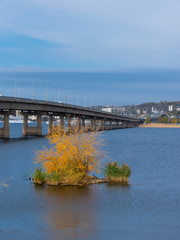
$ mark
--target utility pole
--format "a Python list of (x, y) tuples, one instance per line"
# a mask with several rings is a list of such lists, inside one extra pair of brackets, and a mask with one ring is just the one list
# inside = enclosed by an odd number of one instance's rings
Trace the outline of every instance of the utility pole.
[(58, 102), (60, 102), (60, 92), (58, 87)]
[(32, 100), (34, 100), (34, 83), (32, 79)]
[(78, 95), (77, 93), (77, 99), (76, 104), (78, 107)]
[(46, 90), (46, 99), (48, 102), (48, 85), (47, 83)]

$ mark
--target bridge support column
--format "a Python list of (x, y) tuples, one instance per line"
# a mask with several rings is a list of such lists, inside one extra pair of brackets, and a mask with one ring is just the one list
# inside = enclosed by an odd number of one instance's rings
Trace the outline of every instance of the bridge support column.
[(122, 128), (127, 128), (127, 123), (126, 122), (122, 122)]
[(23, 133), (23, 136), (42, 136), (42, 125), (41, 114), (38, 114), (37, 117), (37, 126), (28, 126), (28, 113), (24, 113), (23, 115), (24, 115)]
[(91, 122), (90, 130), (92, 131), (95, 131), (95, 128), (96, 118), (93, 118), (90, 120)]
[(82, 117), (82, 128), (85, 129), (85, 119), (86, 118)]
[(109, 129), (111, 130), (113, 128), (112, 121), (109, 121)]
[(131, 122), (127, 123), (127, 127), (130, 128), (132, 128), (134, 126), (133, 123), (129, 123)]
[(71, 130), (71, 115), (68, 114), (67, 117), (67, 132), (70, 132)]
[(48, 134), (51, 134), (53, 122), (53, 115), (49, 115), (49, 121), (48, 130)]
[(101, 121), (101, 123), (100, 130), (104, 131), (105, 128), (104, 127), (105, 122), (103, 118)]
[(60, 116), (61, 122), (61, 128), (64, 129), (65, 125), (64, 119), (64, 115), (62, 115)]
[(79, 132), (81, 128), (81, 118), (82, 117), (78, 116), (77, 121), (77, 126)]
[(106, 122), (107, 120), (105, 118), (104, 123), (104, 130), (108, 130), (108, 126)]
[(9, 114), (10, 114), (8, 111), (7, 113), (3, 113), (4, 117), (4, 124), (2, 128), (0, 128), (0, 138), (7, 139), (9, 139)]
[(24, 118), (23, 129), (23, 136), (28, 136), (28, 114), (24, 114)]

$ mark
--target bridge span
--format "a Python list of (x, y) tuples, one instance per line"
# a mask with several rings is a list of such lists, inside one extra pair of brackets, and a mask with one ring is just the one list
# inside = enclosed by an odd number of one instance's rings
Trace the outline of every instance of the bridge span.
[[(71, 128), (72, 120), (76, 122), (76, 123), (79, 128), (86, 125), (85, 121), (89, 120), (88, 128), (92, 132), (98, 124), (99, 130), (107, 130), (136, 127), (144, 121), (142, 120), (128, 117), (101, 111), (94, 110), (89, 108), (73, 105), (61, 103), (47, 101), (41, 100), (37, 100), (22, 98), (7, 97), (1, 96), (0, 99), (0, 115), (4, 116), (4, 123), (2, 128), (0, 128), (0, 138), (9, 138), (9, 116), (16, 110), (20, 110), (22, 115), (24, 116), (23, 127), (23, 136), (42, 136), (42, 116), (46, 115), (49, 117), (49, 121), (48, 132), (51, 132), (53, 120), (53, 116), (59, 116), (61, 120), (60, 123), (64, 128), (65, 120), (66, 120), (68, 124), (67, 128)], [(28, 115), (37, 115), (37, 126), (28, 126)]]

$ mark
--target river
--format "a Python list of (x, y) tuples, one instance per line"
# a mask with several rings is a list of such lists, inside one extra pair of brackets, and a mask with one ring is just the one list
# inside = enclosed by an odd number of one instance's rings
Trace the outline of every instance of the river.
[(176, 240), (180, 239), (180, 144), (180, 129), (162, 129), (140, 128), (116, 130), (103, 133), (104, 142), (105, 142), (104, 148), (108, 153), (108, 158), (102, 162), (117, 160), (119, 163), (126, 162), (131, 166), (132, 172), (129, 186), (125, 186), (109, 184), (90, 185), (86, 187), (43, 187), (33, 185), (28, 179), (28, 175), (35, 167), (32, 160), (36, 149), (41, 149), (43, 145), (48, 146), (46, 138), (20, 138), (22, 134), (22, 124), (15, 124), (13, 129), (11, 125), (11, 139), (8, 141), (0, 140), (0, 239), (5, 240), (30, 240), (34, 239), (39, 240), (92, 240), (115, 240), (119, 239), (126, 240)]

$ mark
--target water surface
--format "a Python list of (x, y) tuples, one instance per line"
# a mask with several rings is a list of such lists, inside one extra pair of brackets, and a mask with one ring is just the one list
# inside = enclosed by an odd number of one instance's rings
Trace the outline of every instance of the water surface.
[[(22, 240), (38, 239), (51, 240), (63, 239), (70, 240), (92, 239), (99, 240), (121, 239), (128, 240), (155, 240), (160, 239), (167, 240), (180, 239), (180, 229), (179, 225), (180, 219), (180, 160), (180, 129), (155, 129), (135, 128), (133, 129), (124, 129), (105, 132), (103, 136), (105, 143), (104, 149), (108, 152), (108, 158), (104, 162), (111, 160), (117, 160), (119, 163), (126, 162), (132, 167), (132, 174), (129, 186), (103, 184), (84, 187), (43, 187), (32, 185), (28, 179), (28, 174), (34, 166), (32, 161), (35, 149), (41, 149), (43, 144), (49, 146), (45, 138), (24, 138), (12, 139), (8, 141), (0, 140), (0, 239), (7, 240), (15, 239)], [(21, 125), (16, 126), (10, 136), (15, 137), (22, 135)]]

